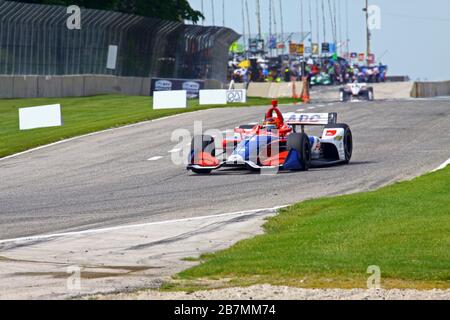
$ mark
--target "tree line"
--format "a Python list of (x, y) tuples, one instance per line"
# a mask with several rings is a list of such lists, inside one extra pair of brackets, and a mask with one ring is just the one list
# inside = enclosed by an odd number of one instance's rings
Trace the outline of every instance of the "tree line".
[(62, 5), (66, 6), (75, 5), (86, 8), (104, 10), (114, 11), (156, 18), (173, 21), (177, 21), (181, 22), (185, 20), (197, 23), (203, 16), (201, 12), (193, 9), (190, 5), (187, 0), (15, 0), (19, 2), (41, 4)]

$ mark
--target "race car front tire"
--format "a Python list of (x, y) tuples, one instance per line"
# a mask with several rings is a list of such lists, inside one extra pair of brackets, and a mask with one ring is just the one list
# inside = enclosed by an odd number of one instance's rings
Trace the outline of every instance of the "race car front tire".
[(343, 89), (341, 89), (340, 92), (340, 101), (343, 102), (347, 102), (349, 99), (349, 94)]
[(301, 165), (300, 171), (308, 171), (311, 165), (311, 146), (309, 138), (305, 133), (291, 133), (287, 138), (287, 147), (289, 151), (294, 150), (297, 152), (299, 159), (298, 159)]
[(374, 91), (372, 87), (368, 88), (367, 97), (369, 102), (370, 101), (374, 101)]
[(344, 163), (348, 165), (350, 161), (352, 156), (353, 150), (353, 139), (352, 132), (350, 128), (347, 124), (331, 124), (333, 125), (329, 125), (325, 126), (325, 129), (344, 129), (344, 133), (343, 140), (344, 144), (345, 158)]
[[(201, 153), (207, 152), (213, 156), (215, 156), (215, 141), (213, 137), (206, 135), (197, 135), (199, 136), (194, 136), (191, 143), (191, 156), (190, 163), (193, 164), (195, 155)], [(213, 171), (209, 169), (196, 169), (192, 168), (191, 171), (197, 174), (209, 174)]]

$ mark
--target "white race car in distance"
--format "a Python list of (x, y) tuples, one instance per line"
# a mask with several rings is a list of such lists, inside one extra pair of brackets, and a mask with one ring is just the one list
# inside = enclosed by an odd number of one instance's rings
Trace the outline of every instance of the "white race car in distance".
[(373, 101), (374, 99), (374, 92), (373, 87), (368, 87), (366, 83), (350, 83), (352, 84), (347, 84), (347, 85), (340, 89), (340, 101), (343, 102), (351, 101), (356, 100), (362, 100)]

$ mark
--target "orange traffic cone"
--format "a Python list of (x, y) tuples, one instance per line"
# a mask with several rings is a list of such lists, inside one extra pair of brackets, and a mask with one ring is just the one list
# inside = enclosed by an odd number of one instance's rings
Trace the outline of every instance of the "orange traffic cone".
[(292, 97), (294, 100), (294, 104), (297, 104), (297, 100), (300, 98), (298, 94), (297, 95), (296, 83), (295, 79), (293, 79), (291, 80), (292, 92)]
[(302, 99), (303, 103), (308, 104), (309, 104), (311, 99), (310, 98), (309, 85), (308, 81), (308, 77), (303, 77), (302, 80), (303, 85), (302, 92)]

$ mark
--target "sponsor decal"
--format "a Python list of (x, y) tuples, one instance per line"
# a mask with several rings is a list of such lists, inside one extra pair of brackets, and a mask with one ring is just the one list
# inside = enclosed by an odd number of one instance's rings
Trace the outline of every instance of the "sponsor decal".
[(319, 122), (321, 117), (319, 116), (321, 115), (316, 115), (310, 116), (306, 115), (302, 115), (300, 118), (300, 122)]
[(314, 125), (318, 125), (322, 124), (324, 125), (329, 123), (329, 120), (332, 114), (323, 113), (319, 113), (315, 114), (309, 113), (302, 114), (298, 113), (288, 113), (283, 115), (285, 120), (286, 120), (286, 123), (295, 124)]
[(200, 88), (200, 84), (195, 82), (184, 82), (182, 86), (183, 90), (190, 91), (198, 91)]
[(321, 143), (322, 142), (318, 141), (315, 149), (317, 152), (321, 150)]
[(228, 90), (227, 93), (227, 103), (245, 103), (246, 101), (246, 95), (245, 90)]
[(188, 81), (189, 82), (184, 82), (182, 85), (182, 89), (187, 91), (187, 97), (190, 98), (195, 98), (199, 96), (200, 84), (196, 82)]
[(339, 142), (343, 140), (343, 136), (337, 136), (336, 138), (335, 136), (335, 141), (338, 141)]
[(337, 130), (327, 130), (326, 135), (328, 137), (332, 137), (336, 135), (337, 134)]
[(159, 80), (155, 82), (155, 86), (154, 91), (168, 91), (172, 90), (172, 82), (167, 80)]

